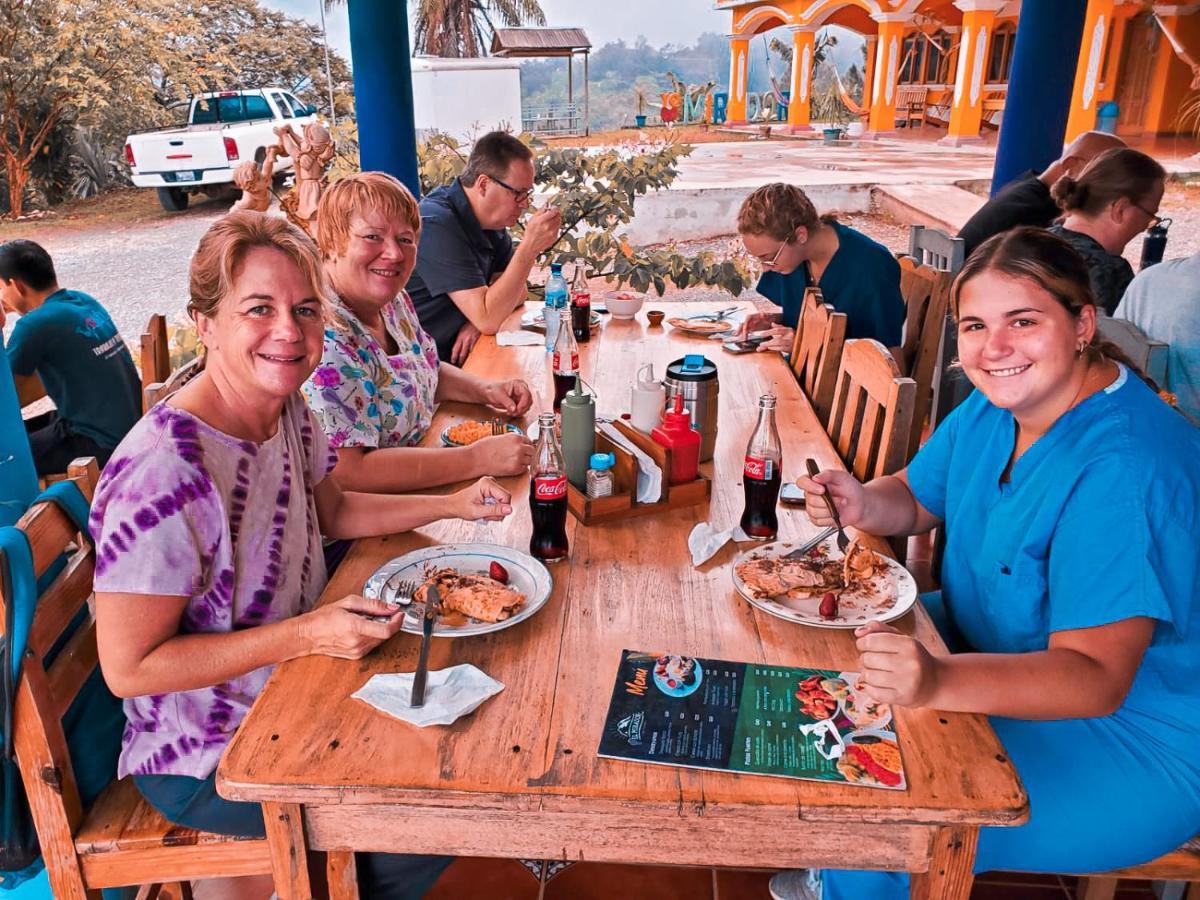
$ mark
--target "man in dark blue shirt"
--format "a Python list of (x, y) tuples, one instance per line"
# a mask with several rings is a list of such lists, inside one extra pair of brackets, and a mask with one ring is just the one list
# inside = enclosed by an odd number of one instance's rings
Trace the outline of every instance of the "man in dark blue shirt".
[(19, 389), (36, 375), (57, 407), (50, 423), (28, 434), (38, 476), (63, 472), (75, 457), (94, 456), (102, 466), (141, 414), (140, 383), (131, 355), (109, 315), (91, 295), (59, 288), (51, 256), (39, 245), (29, 240), (15, 240), (0, 244), (0, 300), (7, 312), (19, 314), (7, 346), (7, 355)]
[(515, 137), (503, 132), (490, 132), (477, 141), (461, 175), (449, 185), (435, 189), (419, 203), (422, 223), (416, 266), (407, 287), (424, 330), (435, 340), (441, 360), (461, 365), (481, 333), (496, 334), (504, 320), (526, 300), (528, 276), (538, 256), (557, 242), (562, 215), (550, 206), (534, 213), (526, 223), (523, 241), (516, 248), (506, 229), (515, 225), (531, 203), (535, 173), (531, 151)]

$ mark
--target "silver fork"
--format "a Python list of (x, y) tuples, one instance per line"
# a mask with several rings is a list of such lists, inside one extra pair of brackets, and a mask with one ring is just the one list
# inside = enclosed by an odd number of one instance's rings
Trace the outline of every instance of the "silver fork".
[(716, 321), (721, 321), (736, 312), (740, 308), (735, 306), (724, 309), (714, 313), (705, 313), (686, 317), (688, 321), (693, 321), (710, 319)]
[(506, 427), (503, 421), (498, 417), (490, 419), (491, 436), (500, 436), (506, 433)]
[[(386, 604), (406, 608), (411, 605), (416, 592), (420, 585), (416, 580), (402, 580), (396, 583), (394, 595), (388, 598), (388, 588), (399, 575), (402, 570), (398, 570), (387, 578), (379, 590), (379, 599)], [(391, 617), (374, 617), (376, 621), (385, 622)]]

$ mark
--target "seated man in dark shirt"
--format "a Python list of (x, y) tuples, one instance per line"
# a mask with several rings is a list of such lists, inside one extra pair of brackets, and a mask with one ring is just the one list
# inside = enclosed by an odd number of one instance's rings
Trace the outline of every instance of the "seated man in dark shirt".
[(490, 132), (477, 141), (462, 173), (452, 184), (435, 189), (420, 202), (422, 224), (416, 266), (406, 287), (424, 330), (435, 340), (441, 360), (458, 365), (464, 361), (480, 334), (496, 334), (504, 320), (526, 300), (528, 276), (538, 256), (555, 244), (561, 224), (561, 213), (550, 207), (535, 212), (527, 221), (523, 240), (515, 249), (506, 229), (514, 225), (531, 203), (535, 173), (532, 152), (516, 138), (504, 132)]
[(1050, 192), (1051, 187), (1063, 175), (1077, 177), (1091, 160), (1102, 152), (1111, 148), (1125, 146), (1124, 141), (1115, 135), (1092, 131), (1080, 135), (1064, 150), (1063, 155), (1039, 174), (1032, 170), (1004, 187), (986, 202), (964, 225), (957, 236), (965, 241), (964, 253), (969, 256), (975, 248), (992, 236), (1022, 225), (1049, 227), (1062, 213)]
[(6, 312), (18, 314), (6, 351), (20, 394), (36, 376), (57, 408), (48, 424), (28, 434), (38, 476), (64, 472), (74, 457), (93, 456), (102, 466), (141, 414), (140, 385), (132, 357), (107, 312), (89, 294), (59, 288), (51, 256), (39, 245), (29, 240), (15, 240), (0, 244), (0, 299)]

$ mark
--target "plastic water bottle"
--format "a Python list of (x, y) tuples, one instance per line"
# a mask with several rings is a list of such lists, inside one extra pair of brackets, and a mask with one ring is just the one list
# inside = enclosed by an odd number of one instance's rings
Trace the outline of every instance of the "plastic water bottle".
[(562, 274), (561, 264), (555, 263), (551, 265), (551, 274), (546, 284), (544, 316), (546, 340), (545, 344), (547, 351), (552, 351), (556, 342), (562, 311), (566, 309), (568, 294), (568, 286)]

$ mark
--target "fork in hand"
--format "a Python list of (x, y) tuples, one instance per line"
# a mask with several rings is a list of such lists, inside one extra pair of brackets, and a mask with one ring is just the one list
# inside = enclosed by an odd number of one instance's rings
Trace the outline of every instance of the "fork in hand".
[[(847, 551), (850, 542), (844, 530), (833, 498), (826, 488), (825, 501), (837, 530), (836, 542), (839, 549), (843, 554)], [(806, 465), (809, 476), (814, 477), (820, 473), (820, 469), (814, 458), (806, 458)]]

